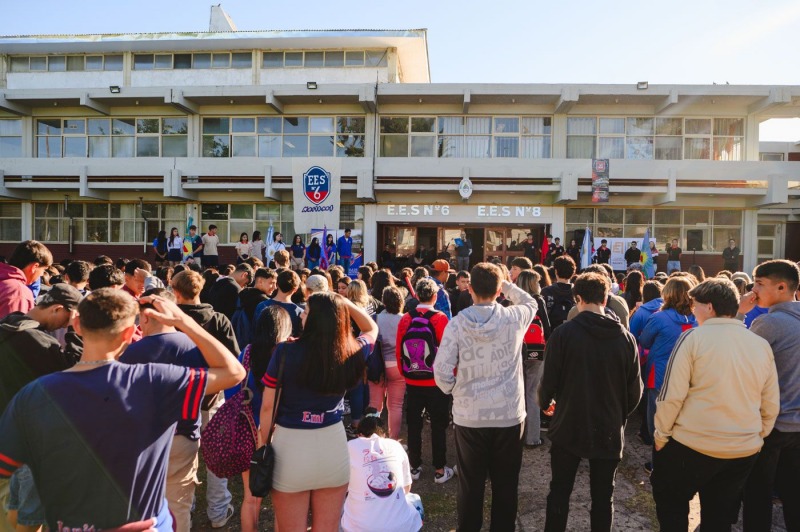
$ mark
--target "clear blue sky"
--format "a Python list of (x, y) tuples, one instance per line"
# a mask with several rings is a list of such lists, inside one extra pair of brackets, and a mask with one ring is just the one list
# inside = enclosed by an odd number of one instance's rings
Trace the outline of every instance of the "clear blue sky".
[[(293, 29), (394, 29), (427, 28), (432, 82), (575, 83), (633, 83), (644, 79), (651, 83), (704, 84), (716, 83), (782, 85), (800, 84), (797, 62), (800, 3), (796, 0), (726, 0), (675, 0), (668, 2), (617, 0), (608, 3), (594, 0), (496, 0), (492, 2), (472, 0), (412, 0), (345, 3), (315, 0), (300, 2), (253, 0), (227, 0), (221, 4), (240, 30)], [(73, 2), (51, 0), (5, 1), (0, 22), (0, 35), (184, 31), (207, 31), (211, 2), (199, 0), (80, 0)], [(800, 140), (800, 134), (796, 133), (776, 140)]]

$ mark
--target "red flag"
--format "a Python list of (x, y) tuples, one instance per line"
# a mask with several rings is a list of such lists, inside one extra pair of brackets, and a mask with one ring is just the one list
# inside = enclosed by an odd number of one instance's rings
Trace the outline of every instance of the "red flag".
[(541, 248), (541, 257), (540, 262), (543, 263), (545, 262), (545, 259), (549, 250), (549, 245), (547, 240), (547, 236), (545, 235), (543, 239), (543, 242)]

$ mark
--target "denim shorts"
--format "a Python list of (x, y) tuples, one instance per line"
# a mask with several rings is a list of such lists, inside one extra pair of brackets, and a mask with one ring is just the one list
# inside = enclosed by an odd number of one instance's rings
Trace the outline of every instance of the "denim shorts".
[(10, 480), (10, 493), (7, 506), (7, 510), (17, 510), (17, 521), (19, 525), (30, 526), (40, 526), (45, 524), (45, 516), (44, 509), (35, 486), (32, 473), (28, 466), (22, 466), (14, 472)]

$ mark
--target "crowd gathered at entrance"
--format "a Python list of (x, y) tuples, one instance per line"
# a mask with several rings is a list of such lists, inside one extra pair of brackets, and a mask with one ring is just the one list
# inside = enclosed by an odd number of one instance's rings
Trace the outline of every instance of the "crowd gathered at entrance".
[[(745, 532), (771, 530), (773, 496), (782, 500), (786, 530), (800, 530), (800, 267), (786, 259), (761, 262), (750, 275), (737, 270), (739, 251), (733, 240), (723, 256), (726, 269), (708, 277), (699, 266), (683, 270), (677, 240), (667, 247), (667, 271), (650, 274), (640, 266), (641, 252), (632, 244), (626, 273), (614, 272), (604, 243), (593, 253), (595, 262), (581, 269), (580, 243), (547, 238), (546, 253), (530, 239), (508, 264), (472, 259), (470, 241), (462, 234), (450, 258), (421, 256), (415, 267), (393, 268), (394, 260), (363, 264), (351, 280), (353, 242), (349, 229), (341, 237), (284, 242), (279, 232), (266, 245), (258, 231), (242, 235), (236, 246), (236, 264), (220, 264), (215, 226), (201, 237), (192, 225), (186, 243), (175, 227), (153, 241), (154, 266), (143, 258), (60, 261), (40, 241), (23, 241), (0, 266), (0, 511), (15, 530), (190, 531), (200, 459), (208, 470), (205, 494), (211, 527), (223, 528), (238, 510), (242, 531), (258, 531), (262, 496), (271, 497), (277, 531), (413, 531), (423, 529), (425, 500), (413, 492), (414, 482), (457, 483), (457, 512), (452, 524), (460, 531), (480, 531), (488, 505), (492, 531), (515, 531), (523, 452), (537, 452), (549, 438), (551, 480), (542, 530), (565, 531), (579, 462), (587, 459), (591, 473), (591, 530), (613, 529), (615, 476), (625, 449), (625, 426), (637, 408), (643, 412), (639, 436), (653, 451), (646, 464), (661, 531), (686, 531), (691, 498), (700, 496), (702, 530), (729, 530), (741, 517)], [(234, 501), (226, 482), (242, 475), (243, 499)], [(430, 422), (431, 464), (423, 463), (425, 419)], [(491, 502), (485, 502), (486, 481), (491, 482)], [(452, 431), (456, 449), (448, 449), (448, 431)]]

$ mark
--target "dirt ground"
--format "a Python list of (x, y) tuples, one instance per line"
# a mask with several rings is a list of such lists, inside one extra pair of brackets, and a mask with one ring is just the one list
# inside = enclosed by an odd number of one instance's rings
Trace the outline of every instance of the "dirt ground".
[[(616, 477), (614, 527), (615, 531), (658, 531), (658, 525), (648, 477), (643, 467), (650, 454), (650, 448), (643, 445), (636, 436), (640, 418), (638, 413), (631, 417), (626, 432), (626, 448)], [(524, 450), (519, 489), (519, 510), (517, 522), (517, 532), (543, 531), (550, 472), (549, 442), (544, 434), (545, 446)], [(424, 531), (446, 532), (456, 529), (456, 499), (457, 483), (454, 479), (443, 485), (434, 484), (431, 464), (430, 426), (426, 423), (423, 434), (423, 459), (426, 466), (421, 478), (413, 484), (412, 491), (421, 496), (425, 510)], [(571, 507), (567, 530), (572, 531), (589, 531), (589, 463), (584, 461), (579, 468), (571, 501)], [(204, 483), (197, 490), (197, 507), (193, 515), (193, 531), (213, 530), (206, 516)], [(239, 505), (241, 501), (242, 484), (240, 478), (228, 481), (236, 513), (227, 526), (220, 530), (239, 531)], [(270, 501), (264, 498), (259, 530), (273, 531), (273, 515)], [(700, 521), (699, 501), (696, 497), (691, 506), (689, 531), (698, 529)], [(774, 508), (773, 531), (785, 532), (780, 504), (776, 504)], [(456, 459), (452, 426), (448, 431), (448, 464), (452, 466)], [(491, 497), (491, 489), (487, 482), (484, 514), (488, 519)], [(201, 484), (205, 477), (205, 471), (201, 464)], [(733, 530), (741, 531), (741, 521)], [(484, 521), (484, 529), (488, 530), (488, 521)]]

